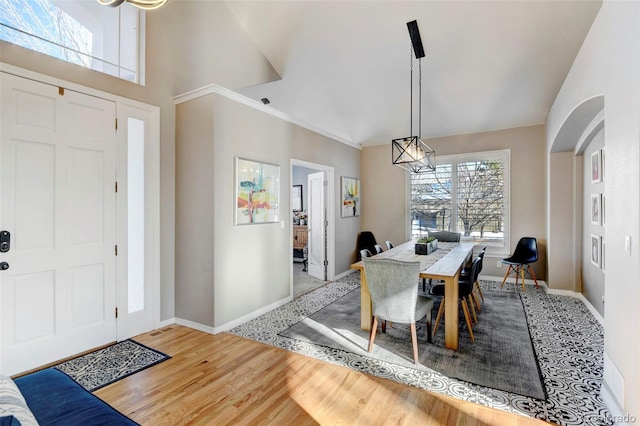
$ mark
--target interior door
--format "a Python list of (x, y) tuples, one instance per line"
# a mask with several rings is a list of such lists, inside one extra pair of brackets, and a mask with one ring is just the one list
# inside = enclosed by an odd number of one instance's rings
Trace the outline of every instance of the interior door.
[(309, 207), (308, 224), (308, 273), (312, 276), (322, 280), (326, 280), (326, 218), (325, 173), (323, 172), (308, 174)]
[(115, 340), (116, 271), (115, 254), (116, 219), (115, 214), (115, 103), (109, 101), (0, 72), (0, 98), (2, 114), (0, 120), (0, 229), (8, 231), (11, 236), (9, 251), (0, 253), (0, 261), (5, 262), (8, 269), (0, 271), (0, 310), (1, 329), (0, 370), (7, 374), (22, 372)]

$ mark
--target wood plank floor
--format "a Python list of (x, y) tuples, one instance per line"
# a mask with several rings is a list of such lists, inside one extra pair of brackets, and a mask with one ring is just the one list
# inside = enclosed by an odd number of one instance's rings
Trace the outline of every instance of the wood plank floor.
[(135, 337), (136, 341), (171, 355), (171, 359), (96, 391), (96, 395), (142, 425), (313, 425), (318, 424), (369, 425), (386, 424), (425, 425), (539, 425), (545, 422), (473, 404), (371, 376), (226, 333), (213, 335), (182, 326), (171, 326)]

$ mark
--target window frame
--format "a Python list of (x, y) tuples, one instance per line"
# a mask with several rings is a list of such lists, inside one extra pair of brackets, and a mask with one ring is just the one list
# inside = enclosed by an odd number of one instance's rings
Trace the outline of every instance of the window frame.
[[(503, 175), (503, 231), (504, 235), (502, 243), (480, 242), (476, 242), (477, 245), (487, 245), (487, 255), (498, 256), (507, 256), (510, 252), (511, 218), (511, 175), (510, 171), (511, 167), (511, 149), (495, 150), (445, 155), (436, 157), (436, 165), (441, 164), (451, 164), (451, 219), (453, 226), (457, 225), (458, 218), (457, 213), (457, 203), (455, 202), (457, 195), (457, 164), (466, 162), (498, 160), (503, 161), (504, 166)], [(412, 192), (411, 173), (407, 173), (407, 234), (411, 239), (412, 235), (412, 222), (411, 213), (412, 201), (411, 196)], [(476, 241), (468, 239), (469, 243)]]
[[(111, 61), (100, 53), (96, 54), (86, 53), (71, 46), (60, 43), (56, 40), (48, 38), (31, 31), (33, 27), (23, 28), (15, 24), (0, 23), (1, 27), (10, 34), (20, 33), (27, 42), (18, 42), (10, 37), (0, 39), (7, 43), (11, 43), (26, 49), (31, 50), (61, 61), (67, 62), (80, 67), (115, 77), (141, 86), (145, 86), (145, 46), (146, 24), (146, 12), (128, 4), (123, 4), (114, 11), (118, 15), (116, 31), (118, 36), (116, 44), (109, 45), (117, 51), (117, 61)], [(71, 0), (65, 4), (66, 8), (61, 8), (70, 19), (75, 19), (79, 16), (90, 17), (95, 19), (84, 19), (85, 27), (91, 31), (91, 26), (100, 28), (100, 25), (105, 25), (105, 21), (100, 20), (99, 16), (89, 13), (82, 5), (81, 0)], [(137, 29), (136, 43), (129, 45), (127, 49), (123, 49), (123, 20), (127, 17), (122, 14), (125, 9), (129, 12), (135, 12), (134, 22)], [(62, 54), (55, 55), (42, 46), (48, 46), (55, 49), (59, 49), (63, 52), (69, 52), (72, 56), (82, 57), (89, 61), (88, 65), (82, 61), (66, 60)], [(134, 57), (136, 69), (128, 69), (124, 54), (127, 50), (131, 52), (129, 64), (133, 64)], [(42, 0), (53, 4), (58, 7), (53, 0)], [(102, 5), (96, 4), (97, 8), (105, 8)], [(128, 73), (133, 78), (125, 78)], [(103, 44), (101, 49), (108, 45)]]

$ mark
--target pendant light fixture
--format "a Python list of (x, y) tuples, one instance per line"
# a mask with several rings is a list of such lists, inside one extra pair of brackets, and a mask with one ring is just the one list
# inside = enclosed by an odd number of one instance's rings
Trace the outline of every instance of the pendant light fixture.
[(147, 10), (151, 10), (156, 9), (162, 6), (170, 0), (96, 0), (102, 5), (114, 7), (117, 7), (126, 2), (140, 9)]
[[(410, 136), (405, 137), (392, 140), (392, 163), (407, 170), (417, 173), (435, 171), (435, 152), (421, 137), (421, 96), (422, 92), (421, 85), (422, 76), (421, 61), (425, 55), (417, 23), (415, 20), (407, 23), (412, 45), (412, 49), (410, 61)], [(413, 135), (413, 60), (414, 54), (418, 62), (419, 73), (418, 84), (418, 130), (417, 135)]]

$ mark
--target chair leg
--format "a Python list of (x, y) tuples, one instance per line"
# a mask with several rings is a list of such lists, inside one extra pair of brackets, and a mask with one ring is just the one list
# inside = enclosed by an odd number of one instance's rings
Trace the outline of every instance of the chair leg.
[(468, 307), (465, 299), (463, 297), (461, 300), (462, 306), (466, 321), (467, 327), (469, 331), (470, 337), (472, 342), (476, 341), (475, 340), (472, 329), (471, 320)]
[(472, 315), (473, 313), (474, 323), (478, 324), (478, 318), (476, 312), (474, 303), (473, 303), (471, 295), (469, 295), (468, 300), (469, 298), (468, 302), (471, 309)]
[(522, 288), (523, 292), (526, 292), (525, 283), (525, 270), (524, 266), (520, 266), (519, 269), (522, 281)]
[(427, 339), (428, 343), (432, 343), (432, 313), (430, 310), (429, 312), (426, 316), (427, 324)]
[(383, 320), (381, 324), (381, 329), (382, 333), (386, 333), (387, 320)]
[(418, 351), (417, 339), (416, 326), (415, 322), (410, 324), (410, 326), (412, 338), (413, 351), (414, 359), (415, 364), (418, 365), (419, 364)]
[(540, 288), (539, 283), (538, 285), (537, 280), (533, 271), (533, 270), (530, 265), (527, 265), (528, 267), (529, 272), (533, 278), (536, 286), (538, 288)]
[(426, 278), (422, 278), (422, 289), (423, 293), (426, 292)]
[(484, 296), (482, 292), (481, 288), (478, 281), (475, 282), (476, 286), (476, 287), (480, 295), (483, 302), (484, 302)]
[(509, 265), (507, 272), (506, 272), (502, 282), (501, 287), (504, 286), (505, 283), (507, 278), (509, 275), (512, 269), (512, 265)]
[(479, 313), (481, 309), (480, 303), (476, 294), (472, 291), (470, 294), (470, 299), (474, 302), (476, 311)]
[(374, 342), (376, 334), (377, 329), (378, 321), (377, 317), (374, 316), (374, 318), (370, 334), (370, 337), (368, 351), (369, 353), (372, 352)]
[(435, 323), (433, 329), (433, 333), (434, 335), (437, 331), (437, 330), (441, 316), (444, 310), (444, 303), (445, 301), (444, 296), (441, 301), (440, 306), (438, 310)]

